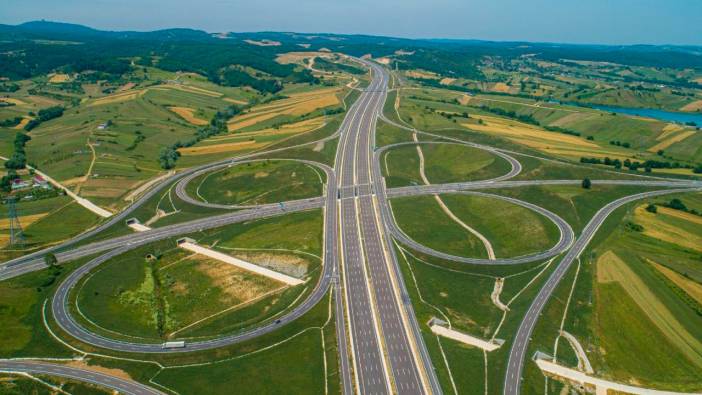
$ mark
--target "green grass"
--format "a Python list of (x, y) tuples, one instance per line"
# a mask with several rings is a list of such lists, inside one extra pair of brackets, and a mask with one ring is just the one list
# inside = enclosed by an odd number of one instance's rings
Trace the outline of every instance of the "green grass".
[(380, 119), (377, 124), (375, 147), (381, 147), (392, 144), (412, 141), (412, 134), (411, 132), (392, 125)]
[(432, 196), (417, 196), (392, 199), (391, 206), (398, 225), (410, 238), (426, 246), (442, 252), (460, 256), (486, 258), (487, 254), (483, 245), (479, 239), (456, 223), (443, 212)]
[(441, 196), (445, 203), (457, 217), (484, 235), (491, 243), (497, 257), (508, 257), (524, 255), (547, 250), (558, 241), (559, 235), (557, 227), (545, 217), (526, 208), (507, 202), (492, 198), (476, 196), (455, 194), (446, 194)]
[(233, 382), (240, 388), (246, 388), (246, 392), (270, 394), (279, 393), (283, 387), (285, 392), (298, 393), (324, 393), (327, 389), (331, 394), (339, 391), (339, 382), (333, 321), (332, 315), (327, 316), (328, 309), (329, 298), (324, 300), (302, 319), (296, 324), (292, 324), (285, 330), (287, 336), (275, 342), (268, 342), (270, 348), (262, 348), (240, 347), (240, 352), (230, 358), (216, 358), (201, 366), (175, 367), (163, 370), (154, 377), (154, 381), (180, 392), (188, 391), (195, 387), (203, 394), (221, 394), (231, 392)]
[(316, 197), (322, 195), (322, 183), (325, 178), (323, 171), (306, 164), (287, 161), (264, 161), (262, 162), (251, 162), (227, 168), (203, 175), (193, 180), (189, 185), (188, 191), (192, 196), (211, 203), (253, 205)]
[(585, 189), (578, 185), (576, 186), (543, 186), (497, 189), (488, 192), (515, 198), (538, 205), (558, 215), (570, 224), (577, 235), (597, 211), (606, 204), (621, 197), (659, 188), (653, 188), (633, 186), (619, 186), (593, 185), (591, 189)]
[[(307, 284), (280, 290), (283, 284), (240, 270), (236, 270), (216, 261), (187, 258), (190, 254), (176, 248), (172, 238), (130, 251), (101, 265), (77, 287), (77, 304), (84, 317), (83, 322), (100, 333), (114, 337), (134, 336), (145, 339), (163, 339), (177, 331), (177, 337), (209, 337), (250, 327), (292, 307), (293, 302), (302, 300), (319, 278), (322, 229), (320, 211), (313, 211), (210, 230), (195, 236), (202, 245), (217, 242), (216, 248), (227, 254), (237, 254), (250, 248), (272, 260), (296, 257), (297, 265), (304, 265), (309, 280)], [(149, 252), (161, 257), (157, 262), (148, 262), (143, 258)], [(267, 295), (254, 303), (232, 308), (263, 294)]]
[[(9, 245), (0, 250), (0, 256), (4, 259), (10, 259), (64, 240), (74, 236), (95, 225), (99, 222), (99, 217), (73, 201), (70, 197), (64, 196), (57, 197), (30, 202), (20, 202), (17, 206), (19, 216), (47, 213), (47, 215), (29, 225), (25, 224), (23, 228), (25, 241), (23, 248), (19, 248)], [(7, 218), (7, 206), (3, 205), (0, 209), (0, 215)], [(4, 234), (9, 234), (9, 230), (3, 230)], [(22, 220), (20, 217), (20, 225)]]
[(434, 184), (467, 181), (473, 181), (493, 178), (507, 173), (510, 169), (509, 163), (503, 159), (483, 150), (467, 146), (450, 144), (430, 144), (421, 146), (425, 160), (425, 172), (429, 181)]
[[(497, 257), (510, 257), (543, 251), (555, 244), (558, 239), (558, 230), (548, 219), (523, 207), (492, 198), (455, 194), (445, 194), (440, 196), (447, 206), (457, 217), (487, 238), (491, 243)], [(440, 207), (433, 196), (419, 196), (393, 199), (392, 204), (394, 214), (398, 222), (399, 227), (415, 241), (440, 251), (461, 256), (478, 257), (486, 257), (487, 252), (479, 239), (448, 216)], [(489, 212), (490, 216), (479, 214)]]

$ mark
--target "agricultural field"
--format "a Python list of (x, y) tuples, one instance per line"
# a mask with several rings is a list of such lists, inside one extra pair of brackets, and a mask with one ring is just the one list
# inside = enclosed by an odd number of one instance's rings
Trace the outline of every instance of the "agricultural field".
[[(401, 119), (421, 129), (446, 134), (450, 131), (467, 130), (512, 143), (524, 150), (576, 162), (584, 158), (593, 158), (646, 163), (667, 162), (670, 167), (677, 161), (679, 168), (658, 167), (652, 163), (651, 173), (690, 175), (702, 159), (702, 151), (697, 150), (702, 140), (702, 134), (694, 127), (652, 119), (604, 112), (592, 109), (516, 97), (504, 97), (481, 94), (475, 96), (443, 89), (409, 88), (402, 89), (399, 99), (399, 112)], [(641, 165), (638, 172), (643, 172), (645, 166)], [(390, 114), (391, 110), (386, 109), (386, 114)]]

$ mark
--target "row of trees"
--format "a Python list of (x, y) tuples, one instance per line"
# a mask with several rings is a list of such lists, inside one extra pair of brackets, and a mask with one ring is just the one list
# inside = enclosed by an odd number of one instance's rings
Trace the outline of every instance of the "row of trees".
[(24, 128), (26, 131), (30, 131), (42, 123), (62, 116), (65, 109), (61, 106), (53, 106), (43, 109), (39, 110), (36, 117), (27, 123)]
[(9, 160), (5, 162), (4, 166), (8, 169), (22, 169), (26, 167), (26, 157), (25, 146), (27, 142), (31, 140), (31, 137), (24, 133), (18, 132), (15, 137), (14, 144), (14, 151)]
[(696, 167), (686, 164), (682, 164), (678, 162), (673, 162), (654, 160), (649, 159), (643, 162), (627, 160), (622, 161), (618, 159), (612, 159), (606, 156), (604, 159), (592, 157), (593, 158), (581, 157), (580, 159), (580, 163), (593, 164), (601, 164), (614, 167), (616, 169), (620, 169), (623, 167), (635, 171), (641, 168), (644, 168), (646, 172), (651, 172), (652, 169), (679, 169), (677, 168), (693, 169), (693, 173), (702, 173), (702, 164), (696, 166)]

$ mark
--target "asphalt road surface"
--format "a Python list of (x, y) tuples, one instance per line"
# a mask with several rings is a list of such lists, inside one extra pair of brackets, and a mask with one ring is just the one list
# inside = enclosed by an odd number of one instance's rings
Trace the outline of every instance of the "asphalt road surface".
[(0, 360), (0, 372), (21, 373), (36, 374), (62, 377), (97, 385), (114, 390), (127, 395), (165, 395), (165, 393), (137, 382), (90, 370), (78, 368), (60, 364), (34, 361), (6, 360)]

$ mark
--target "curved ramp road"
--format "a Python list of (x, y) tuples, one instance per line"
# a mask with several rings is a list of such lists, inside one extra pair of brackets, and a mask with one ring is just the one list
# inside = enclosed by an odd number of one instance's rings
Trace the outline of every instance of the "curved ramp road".
[(33, 361), (7, 360), (0, 360), (0, 372), (38, 374), (52, 376), (57, 376), (67, 378), (108, 388), (123, 394), (132, 395), (166, 395), (165, 393), (153, 388), (134, 381), (121, 378), (90, 370), (52, 363)]
[(608, 204), (599, 210), (584, 228), (582, 233), (543, 286), (527, 311), (514, 338), (510, 352), (504, 382), (504, 395), (519, 395), (523, 368), (529, 341), (537, 320), (555, 289), (567, 272), (571, 265), (582, 253), (606, 219), (613, 211), (624, 205), (638, 200), (667, 194), (683, 192), (700, 191), (702, 187), (697, 189), (676, 189), (647, 192), (620, 198)]
[[(278, 319), (251, 330), (206, 341), (186, 342), (185, 348), (173, 349), (163, 349), (161, 343), (134, 343), (106, 338), (88, 331), (77, 323), (70, 314), (69, 301), (69, 293), (81, 279), (101, 264), (130, 250), (154, 240), (153, 235), (138, 242), (134, 242), (113, 250), (91, 261), (72, 272), (58, 287), (52, 299), (51, 305), (54, 318), (60, 327), (72, 336), (86, 343), (103, 348), (127, 352), (158, 353), (174, 353), (203, 350), (221, 347), (251, 339), (274, 330), (281, 326), (298, 318), (315, 306), (326, 294), (333, 276), (337, 273), (337, 227), (336, 180), (332, 171), (328, 175), (329, 182), (324, 200), (324, 255), (322, 264), (323, 272), (319, 281), (310, 295), (299, 305)], [(279, 207), (267, 207), (262, 209), (247, 210), (248, 215), (243, 216), (249, 219), (260, 218), (261, 212), (271, 212), (281, 214), (286, 209)], [(222, 216), (229, 222), (233, 218), (241, 219), (242, 212)], [(170, 231), (162, 232), (158, 235), (161, 239), (175, 236)], [(210, 228), (220, 226), (212, 224), (212, 217), (204, 225)], [(183, 224), (178, 224), (174, 230), (181, 234)], [(166, 228), (166, 227), (135, 234), (142, 235)], [(199, 229), (206, 228), (202, 225)]]
[[(575, 237), (572, 229), (568, 223), (556, 214), (539, 206), (517, 199), (503, 196), (478, 192), (474, 192), (464, 191), (459, 193), (503, 200), (521, 206), (536, 212), (546, 217), (556, 225), (560, 233), (560, 237), (557, 243), (547, 251), (515, 257), (490, 259), (480, 258), (471, 258), (452, 255), (438, 251), (417, 242), (405, 234), (399, 227), (393, 219), (388, 222), (390, 231), (396, 239), (420, 252), (440, 258), (465, 263), (483, 265), (510, 265), (530, 262), (548, 259), (561, 253), (570, 247)], [(390, 215), (392, 218), (392, 212), (390, 211)]]
[[(513, 157), (494, 148), (478, 144), (467, 142), (462, 142), (459, 140), (454, 140), (450, 141), (418, 141), (397, 143), (386, 145), (375, 150), (374, 166), (380, 166), (382, 153), (390, 149), (404, 146), (425, 145), (462, 145), (486, 151), (491, 153), (505, 160), (510, 164), (511, 168), (509, 172), (503, 175), (487, 180), (482, 180), (482, 182), (495, 182), (509, 179), (521, 173), (522, 169), (521, 163)], [(460, 185), (467, 184), (471, 184), (479, 181), (471, 181), (469, 182), (465, 182), (455, 183)], [(431, 184), (434, 185), (443, 185), (441, 184)], [(445, 185), (454, 185), (452, 184), (442, 184)]]
[[(281, 203), (274, 203), (259, 205), (241, 205), (231, 204), (231, 205), (206, 202), (192, 197), (187, 193), (186, 189), (189, 183), (198, 176), (211, 172), (221, 170), (225, 168), (243, 164), (270, 160), (271, 161), (281, 161), (298, 162), (321, 169), (325, 173), (327, 180), (333, 177), (334, 170), (330, 167), (321, 163), (312, 161), (297, 159), (278, 159), (273, 158), (269, 159), (258, 159), (233, 161), (215, 166), (209, 167), (190, 174), (180, 180), (176, 185), (176, 194), (178, 198), (190, 204), (205, 207), (219, 209), (242, 209), (259, 208), (278, 205)], [(296, 202), (305, 201), (311, 199), (299, 199), (291, 202)], [(280, 202), (288, 205), (290, 202)]]

